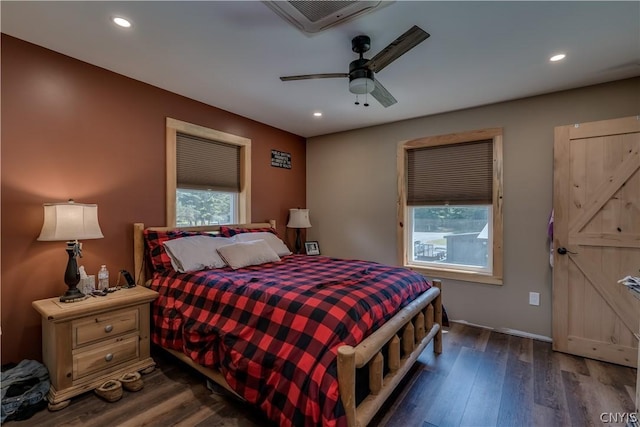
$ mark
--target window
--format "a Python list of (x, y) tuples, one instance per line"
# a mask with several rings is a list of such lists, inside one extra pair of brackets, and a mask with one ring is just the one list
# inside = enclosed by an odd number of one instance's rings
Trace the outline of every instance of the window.
[(502, 284), (502, 129), (487, 129), (465, 133), (424, 138), (400, 143), (398, 151), (399, 205), (398, 234), (400, 261), (403, 265), (432, 276), (496, 284)]
[(238, 198), (236, 192), (228, 192), (216, 191), (209, 189), (205, 190), (182, 188), (178, 187), (176, 191), (177, 200), (176, 211), (176, 227), (182, 227), (237, 223), (237, 205)]
[(250, 222), (250, 153), (251, 141), (248, 139), (180, 121), (167, 117), (167, 225), (182, 227)]

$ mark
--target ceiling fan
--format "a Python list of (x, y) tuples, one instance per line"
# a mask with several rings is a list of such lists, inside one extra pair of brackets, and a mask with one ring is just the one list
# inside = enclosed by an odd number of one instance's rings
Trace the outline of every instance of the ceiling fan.
[[(357, 95), (370, 93), (382, 106), (388, 107), (398, 102), (389, 92), (375, 77), (375, 73), (379, 72), (391, 63), (429, 37), (429, 34), (417, 26), (414, 26), (396, 39), (371, 59), (365, 59), (362, 55), (370, 49), (370, 36), (360, 35), (352, 39), (352, 50), (359, 55), (359, 59), (352, 61), (349, 66), (349, 73), (332, 73), (286, 76), (280, 77), (281, 81), (349, 77), (349, 91)], [(368, 102), (363, 105), (368, 106)]]

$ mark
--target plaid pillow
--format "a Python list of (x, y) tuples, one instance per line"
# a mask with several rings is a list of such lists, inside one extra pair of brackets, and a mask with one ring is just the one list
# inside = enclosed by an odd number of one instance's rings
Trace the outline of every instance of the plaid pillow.
[(220, 236), (225, 237), (231, 237), (237, 234), (245, 233), (258, 232), (271, 232), (277, 236), (277, 231), (274, 229), (269, 227), (263, 228), (242, 228), (236, 227), (220, 226)]
[(198, 235), (210, 235), (209, 233), (201, 232), (193, 232), (177, 230), (165, 231), (167, 232), (147, 230), (144, 231), (145, 240), (150, 262), (151, 262), (152, 270), (160, 272), (173, 269), (170, 258), (163, 244), (166, 241), (183, 237)]

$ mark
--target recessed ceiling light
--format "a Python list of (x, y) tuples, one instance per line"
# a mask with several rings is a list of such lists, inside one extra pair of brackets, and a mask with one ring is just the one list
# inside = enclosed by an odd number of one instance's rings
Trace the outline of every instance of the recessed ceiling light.
[(553, 62), (559, 61), (564, 59), (567, 56), (564, 54), (555, 54), (557, 55), (553, 55), (549, 60)]
[(315, 112), (312, 114), (316, 117), (320, 117), (322, 116), (322, 112)]
[(119, 26), (124, 28), (128, 28), (131, 27), (131, 22), (128, 20), (124, 18), (120, 17), (113, 17), (112, 20), (115, 24)]

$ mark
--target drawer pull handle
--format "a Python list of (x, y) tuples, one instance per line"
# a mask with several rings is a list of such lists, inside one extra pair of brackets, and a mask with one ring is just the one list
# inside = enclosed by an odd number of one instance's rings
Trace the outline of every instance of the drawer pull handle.
[(106, 333), (110, 333), (113, 329), (113, 326), (111, 325), (107, 325), (106, 327), (105, 325), (105, 329), (104, 327)]
[(113, 355), (112, 353), (108, 353), (105, 357), (105, 359), (108, 363), (109, 362), (113, 359)]

